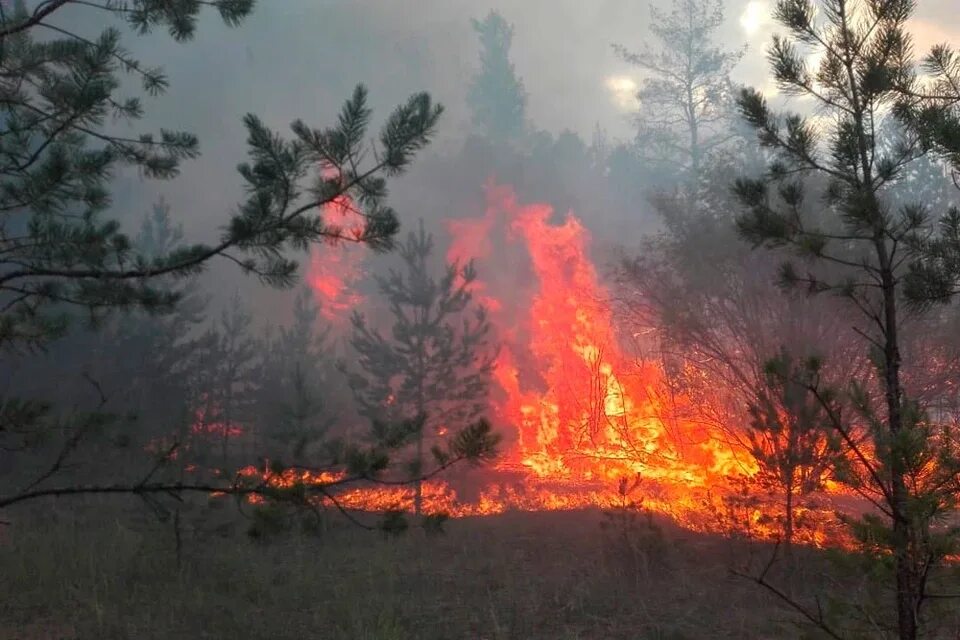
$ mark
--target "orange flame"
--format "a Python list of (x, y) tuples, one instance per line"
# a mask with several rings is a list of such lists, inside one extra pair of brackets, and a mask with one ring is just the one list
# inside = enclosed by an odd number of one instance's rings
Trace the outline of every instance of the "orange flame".
[[(609, 291), (601, 283), (589, 254), (589, 232), (571, 212), (558, 224), (551, 224), (554, 213), (547, 204), (520, 205), (510, 187), (487, 185), (487, 207), (482, 220), (458, 220), (447, 225), (454, 237), (448, 257), (474, 257), (486, 279), (476, 285), (486, 298), (494, 300), (492, 317), (504, 342), (495, 375), (502, 400), (497, 408), (501, 421), (518, 428), (516, 448), (507, 455), (507, 462), (518, 462), (538, 477), (576, 481), (609, 480), (641, 473), (644, 477), (687, 486), (707, 486), (710, 476), (751, 471), (741, 466), (736, 456), (697, 424), (681, 425), (680, 433), (670, 433), (663, 421), (665, 410), (657, 396), (663, 376), (657, 363), (635, 363), (623, 350), (613, 322)], [(485, 274), (503, 272), (492, 260), (496, 241), (498, 262), (518, 244), (527, 258), (528, 283), (518, 285), (516, 270), (510, 268), (509, 279), (489, 280)], [(680, 456), (684, 443), (700, 443)]]
[(244, 429), (238, 424), (220, 419), (221, 407), (215, 402), (210, 401), (205, 394), (201, 400), (201, 404), (194, 412), (194, 420), (191, 426), (191, 433), (200, 436), (237, 437), (244, 434)]
[[(453, 516), (488, 515), (511, 510), (544, 510), (615, 506), (617, 497), (612, 488), (630, 478), (642, 477), (642, 507), (674, 517), (679, 523), (694, 530), (735, 531), (758, 537), (774, 537), (779, 532), (775, 514), (739, 488), (758, 471), (747, 450), (685, 415), (692, 415), (692, 400), (672, 393), (668, 404), (664, 391), (666, 378), (659, 362), (637, 361), (625, 347), (616, 329), (610, 302), (612, 293), (601, 281), (590, 255), (590, 234), (572, 212), (556, 222), (554, 212), (547, 204), (520, 204), (511, 188), (490, 183), (486, 187), (486, 206), (482, 217), (451, 220), (446, 225), (452, 239), (446, 257), (451, 261), (476, 260), (480, 278), (471, 284), (474, 299), (487, 308), (501, 347), (494, 369), (491, 414), (505, 434), (506, 451), (474, 499), (462, 500), (452, 486), (438, 479), (424, 485), (423, 501), (425, 513), (445, 512)], [(345, 247), (315, 255), (308, 279), (323, 302), (323, 314), (338, 321), (361, 300), (351, 287), (359, 280), (361, 255)], [(337, 492), (338, 507), (362, 510), (410, 509), (413, 488), (398, 486), (377, 487), (363, 486)], [(831, 511), (828, 505), (800, 510), (805, 519), (817, 525), (797, 534), (797, 541), (820, 545), (840, 537), (823, 516)], [(335, 474), (313, 476), (288, 471), (278, 474), (247, 468), (244, 473), (261, 475), (273, 486), (291, 486), (295, 483), (331, 483), (343, 478)], [(342, 199), (326, 209), (324, 216), (350, 216), (350, 202)]]

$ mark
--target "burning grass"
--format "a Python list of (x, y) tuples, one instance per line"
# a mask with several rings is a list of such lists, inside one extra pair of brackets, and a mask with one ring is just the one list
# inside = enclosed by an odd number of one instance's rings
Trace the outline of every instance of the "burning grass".
[[(777, 504), (756, 495), (750, 481), (759, 468), (745, 445), (730, 433), (744, 429), (734, 424), (713, 425), (697, 417), (697, 402), (674, 390), (666, 394), (666, 378), (660, 361), (636, 359), (616, 327), (610, 302), (617, 294), (601, 280), (591, 252), (589, 231), (572, 212), (560, 219), (548, 205), (522, 203), (511, 187), (489, 182), (486, 188), (486, 205), (481, 216), (448, 220), (448, 262), (476, 261), (479, 278), (470, 282), (471, 293), (486, 306), (500, 349), (494, 367), (488, 414), (504, 437), (502, 455), (477, 488), (464, 492), (460, 484), (447, 478), (431, 480), (425, 487), (425, 511), (459, 517), (499, 514), (509, 510), (536, 511), (609, 506), (611, 489), (620, 482), (642, 477), (645, 506), (693, 531), (726, 533), (744, 530), (757, 539), (772, 539), (780, 534)], [(796, 541), (819, 546), (845, 543), (833, 516), (838, 495), (818, 497), (798, 509), (804, 525)], [(409, 510), (412, 504), (412, 488), (359, 486), (337, 493), (340, 506), (364, 511)], [(364, 276), (360, 262), (344, 270), (338, 251), (316, 256), (311, 273), (343, 274), (336, 291), (349, 293)], [(277, 487), (316, 481), (292, 472), (273, 476), (265, 469), (264, 477)], [(312, 280), (327, 313), (344, 316), (347, 306), (339, 306)], [(350, 226), (349, 201), (323, 212)], [(335, 331), (347, 324), (327, 317)]]
[[(610, 302), (617, 293), (601, 281), (591, 253), (589, 232), (572, 212), (560, 220), (546, 204), (522, 204), (511, 188), (490, 182), (486, 190), (486, 206), (482, 216), (448, 221), (450, 262), (477, 261), (480, 277), (470, 283), (472, 294), (487, 307), (500, 349), (494, 368), (488, 411), (505, 441), (496, 464), (466, 486), (455, 477), (434, 478), (424, 485), (424, 512), (462, 517), (497, 515), (509, 511), (550, 511), (611, 506), (611, 489), (639, 476), (645, 509), (670, 517), (689, 531), (745, 535), (763, 541), (782, 535), (782, 506), (754, 482), (759, 467), (744, 443), (743, 425), (713, 423), (698, 418), (698, 402), (675, 389), (666, 394), (666, 377), (660, 360), (637, 360), (616, 328)], [(341, 481), (337, 471), (319, 475), (289, 469), (273, 472), (268, 464), (261, 468), (245, 467), (239, 474), (248, 481), (261, 479), (272, 488), (333, 487), (315, 505), (362, 511), (411, 510), (413, 488)], [(322, 302), (326, 321), (336, 333), (345, 329), (347, 310), (364, 302), (355, 287), (366, 276), (357, 253), (326, 252), (314, 256), (309, 279)], [(835, 483), (827, 483), (827, 495), (808, 496), (797, 508), (797, 543), (815, 546), (850, 546), (834, 515), (838, 509), (852, 514), (863, 510)], [(357, 213), (346, 199), (325, 208), (326, 223), (355, 231)], [(225, 427), (198, 415), (199, 435), (226, 435)], [(336, 287), (329, 291), (317, 283), (336, 275)], [(250, 433), (231, 436), (250, 436), (261, 427), (250, 424)], [(383, 400), (387, 405), (396, 399), (392, 393)]]

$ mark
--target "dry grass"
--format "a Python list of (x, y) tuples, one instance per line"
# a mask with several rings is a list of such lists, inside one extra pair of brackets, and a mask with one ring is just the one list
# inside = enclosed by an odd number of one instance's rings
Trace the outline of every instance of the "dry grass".
[[(249, 539), (241, 529), (235, 532), (186, 530), (179, 567), (171, 527), (105, 506), (89, 504), (83, 510), (45, 505), (43, 512), (21, 515), (0, 540), (0, 639), (64, 639), (232, 638), (253, 639), (583, 639), (804, 638), (795, 618), (752, 584), (730, 575), (729, 569), (767, 556), (769, 547), (695, 536), (667, 528), (667, 544), (625, 548), (601, 530), (597, 512), (518, 514), (451, 522), (443, 536), (429, 538), (416, 531), (395, 540), (336, 524), (314, 535), (286, 534), (266, 542)], [(821, 555), (805, 553), (796, 581), (799, 597), (831, 587)]]

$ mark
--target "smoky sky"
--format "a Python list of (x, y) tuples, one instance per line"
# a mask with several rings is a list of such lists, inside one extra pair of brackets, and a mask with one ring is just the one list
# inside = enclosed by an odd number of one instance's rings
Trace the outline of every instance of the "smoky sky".
[[(441, 152), (460, 143), (470, 125), (465, 99), (470, 76), (477, 67), (478, 43), (469, 21), (494, 9), (515, 26), (512, 58), (528, 92), (530, 121), (538, 128), (556, 133), (569, 128), (588, 140), (598, 125), (613, 138), (630, 137), (630, 106), (611, 87), (611, 77), (639, 81), (641, 73), (618, 58), (610, 46), (615, 42), (636, 49), (649, 38), (650, 3), (631, 0), (358, 0), (260, 0), (253, 16), (238, 28), (225, 28), (211, 12), (204, 17), (195, 41), (178, 45), (162, 34), (126, 39), (128, 46), (148, 64), (163, 64), (172, 83), (167, 95), (147, 101), (148, 119), (139, 125), (189, 129), (200, 134), (205, 157), (189, 165), (175, 190), (168, 185), (150, 185), (180, 201), (179, 191), (189, 198), (173, 204), (206, 210), (238, 185), (233, 168), (244, 153), (242, 115), (252, 111), (280, 130), (296, 117), (318, 127), (331, 122), (342, 102), (358, 81), (367, 84), (379, 115), (415, 91), (427, 90), (447, 108), (433, 152)], [(747, 52), (735, 73), (736, 80), (761, 87), (769, 85), (763, 51), (776, 29), (767, 17), (773, 0), (732, 0), (726, 4), (720, 45), (733, 49), (747, 46)], [(960, 41), (960, 24), (949, 0), (921, 0), (913, 27), (919, 52), (942, 40)], [(194, 215), (198, 232), (206, 226)], [(744, 19), (753, 14), (753, 23), (745, 26)], [(668, 0), (659, 0), (658, 6), (669, 6)], [(626, 83), (619, 92), (630, 93)]]
[[(129, 225), (142, 218), (159, 195), (166, 197), (191, 240), (210, 240), (242, 195), (242, 185), (234, 169), (245, 155), (245, 133), (240, 120), (246, 112), (255, 113), (281, 132), (297, 117), (318, 128), (332, 123), (341, 104), (359, 81), (369, 86), (377, 123), (395, 105), (415, 91), (426, 90), (447, 108), (435, 145), (426, 153), (434, 156), (454, 151), (471, 130), (466, 98), (470, 78), (478, 65), (478, 43), (469, 21), (496, 9), (515, 27), (512, 58), (528, 94), (528, 116), (533, 126), (557, 134), (569, 128), (588, 142), (598, 126), (613, 140), (629, 139), (632, 84), (642, 79), (640, 71), (619, 59), (610, 46), (616, 42), (634, 50), (649, 40), (650, 3), (623, 0), (260, 0), (254, 14), (238, 28), (226, 28), (213, 12), (206, 12), (194, 42), (176, 43), (161, 32), (144, 37), (125, 34), (125, 44), (147, 65), (163, 65), (172, 85), (164, 96), (145, 99), (146, 119), (131, 126), (130, 133), (159, 128), (186, 129), (199, 134), (203, 157), (185, 164), (182, 176), (171, 182), (145, 181), (132, 172), (121, 173), (115, 183), (116, 215)], [(728, 49), (747, 48), (733, 76), (736, 81), (771, 90), (763, 51), (777, 29), (768, 16), (774, 0), (731, 0), (725, 4), (725, 21), (718, 44)], [(960, 42), (960, 26), (953, 0), (921, 0), (912, 27), (918, 53), (941, 41)], [(103, 13), (76, 7), (68, 18), (91, 34), (102, 27)], [(213, 272), (233, 281), (227, 270), (218, 268)], [(669, 7), (669, 0), (659, 0), (656, 6)]]

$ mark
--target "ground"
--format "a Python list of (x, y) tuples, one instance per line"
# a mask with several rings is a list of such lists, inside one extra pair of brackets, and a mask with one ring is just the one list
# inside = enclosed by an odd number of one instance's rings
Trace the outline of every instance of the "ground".
[[(692, 534), (659, 522), (660, 535), (642, 519), (613, 522), (597, 511), (510, 514), (449, 522), (443, 534), (428, 536), (420, 529), (389, 538), (335, 521), (307, 531), (287, 531), (258, 539), (247, 534), (248, 523), (231, 508), (187, 511), (181, 519), (179, 549), (172, 521), (160, 522), (144, 509), (110, 504), (49, 503), (11, 514), (10, 524), (0, 528), (0, 640), (198, 638), (233, 639), (574, 639), (819, 638), (771, 595), (733, 572), (748, 567), (761, 569), (773, 546)], [(809, 603), (815, 594), (827, 603), (840, 592), (850, 603), (863, 601), (865, 580), (855, 577), (840, 581), (830, 575), (847, 575), (825, 553), (797, 549), (791, 593)], [(938, 614), (938, 638), (960, 638), (960, 613)]]

